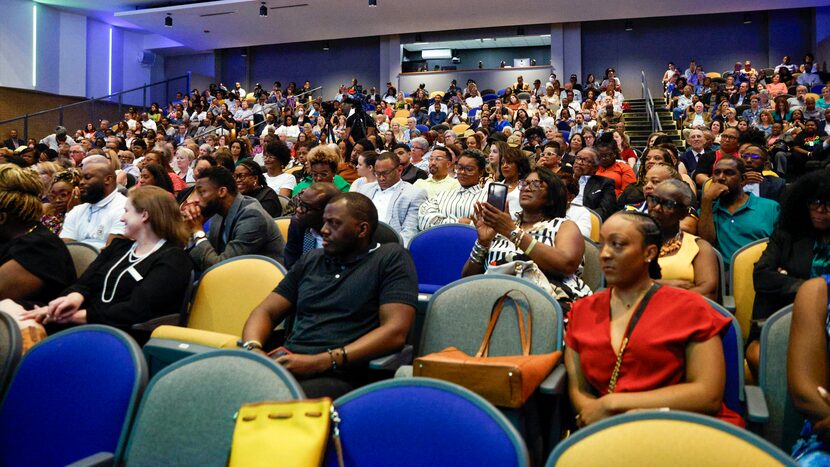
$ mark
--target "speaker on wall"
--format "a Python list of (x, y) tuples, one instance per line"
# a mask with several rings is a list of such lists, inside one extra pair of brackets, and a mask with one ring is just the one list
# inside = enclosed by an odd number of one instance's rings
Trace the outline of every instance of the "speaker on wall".
[(139, 56), (139, 61), (141, 65), (146, 67), (150, 67), (154, 65), (156, 60), (156, 54), (148, 50), (144, 50)]

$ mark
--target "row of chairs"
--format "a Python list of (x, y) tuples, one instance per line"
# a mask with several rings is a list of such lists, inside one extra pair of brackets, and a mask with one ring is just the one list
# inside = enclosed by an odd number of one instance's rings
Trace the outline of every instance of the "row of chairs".
[[(93, 325), (76, 328), (51, 337), (34, 347), (21, 362), (0, 407), (0, 465), (66, 464), (102, 451), (129, 464), (218, 464), (226, 461), (235, 412), (241, 403), (275, 399), (288, 400), (302, 398), (302, 392), (290, 374), (269, 359), (239, 350), (215, 350), (179, 361), (158, 373), (144, 390), (148, 370), (138, 347), (124, 332)], [(422, 378), (404, 378), (375, 384), (354, 392), (335, 402), (342, 417), (341, 431), (348, 464), (477, 465), (500, 458), (499, 465), (527, 465), (527, 451), (511, 422), (482, 399), (450, 384)], [(726, 443), (708, 436), (683, 450), (683, 421), (725, 430), (734, 451), (762, 460), (791, 464), (786, 455), (751, 434), (706, 417), (670, 412), (616, 417), (581, 432), (556, 447), (547, 465), (606, 465), (610, 459), (590, 448), (604, 438), (647, 431), (653, 435), (636, 438), (652, 440), (632, 451), (613, 444), (602, 449), (622, 452), (615, 463), (656, 451), (662, 460), (691, 455), (703, 465), (715, 460), (686, 450), (694, 448), (705, 454), (699, 443)], [(474, 315), (468, 322), (446, 326), (446, 319), (487, 313), (482, 302), (510, 287), (529, 292), (535, 320), (534, 333), (561, 336), (558, 306), (542, 290), (513, 278), (499, 278), (501, 287), (490, 278), (468, 278), (438, 292), (431, 303), (422, 353), (452, 345), (473, 352), (484, 332)], [(787, 400), (780, 404), (782, 350), (774, 346), (786, 345), (789, 310), (783, 310), (768, 321), (762, 336), (762, 387), (767, 384), (774, 411), (763, 433), (774, 444), (781, 446), (783, 440), (773, 436), (791, 436), (798, 419)], [(723, 336), (727, 362), (726, 403), (732, 408), (741, 385), (741, 340), (736, 324)], [(509, 323), (500, 323), (494, 334), (491, 355), (515, 353), (517, 341)], [(20, 340), (15, 323), (6, 316), (4, 334), (12, 342)], [(532, 353), (548, 352), (560, 346), (536, 338)], [(41, 439), (55, 440), (42, 450)], [(470, 297), (480, 297), (481, 303), (470, 303)], [(724, 454), (719, 452), (717, 462), (725, 463)], [(620, 431), (615, 436), (605, 429)]]

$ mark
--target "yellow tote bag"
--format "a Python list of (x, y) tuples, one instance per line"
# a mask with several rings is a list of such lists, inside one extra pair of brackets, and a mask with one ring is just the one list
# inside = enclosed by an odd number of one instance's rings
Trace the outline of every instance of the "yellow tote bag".
[(330, 398), (293, 401), (267, 401), (243, 405), (238, 412), (233, 436), (229, 466), (234, 467), (274, 466), (295, 467), (321, 466), (324, 458), (330, 427), (331, 420), (339, 421), (332, 409), (332, 402)]

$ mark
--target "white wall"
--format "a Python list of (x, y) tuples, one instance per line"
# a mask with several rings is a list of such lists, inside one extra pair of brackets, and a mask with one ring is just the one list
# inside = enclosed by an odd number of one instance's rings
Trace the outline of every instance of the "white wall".
[(87, 41), (86, 32), (86, 17), (64, 12), (60, 12), (60, 21), (59, 44), (69, 44), (69, 46), (60, 47), (59, 54), (59, 86), (57, 92), (62, 95), (79, 96), (85, 95), (86, 87), (86, 45)]
[(5, 0), (0, 18), (0, 67), (0, 86), (28, 89), (32, 89), (32, 66), (31, 62), (32, 52), (32, 2), (17, 0)]

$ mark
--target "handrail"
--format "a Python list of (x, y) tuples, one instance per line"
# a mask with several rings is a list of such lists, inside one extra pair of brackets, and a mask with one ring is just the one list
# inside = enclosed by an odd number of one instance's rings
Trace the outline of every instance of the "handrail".
[(52, 112), (59, 111), (91, 102), (99, 101), (107, 99), (140, 90), (144, 90), (150, 87), (162, 84), (166, 84), (172, 81), (183, 79), (187, 79), (187, 84), (186, 88), (190, 89), (190, 71), (187, 74), (171, 78), (161, 81), (126, 90), (100, 97), (94, 97), (81, 101), (49, 109), (27, 114), (10, 119), (0, 121), (0, 125), (9, 123), (23, 119), (37, 116)]
[(647, 115), (652, 127), (652, 132), (662, 131), (662, 125), (655, 109), (653, 98), (649, 88), (645, 73), (642, 69), (641, 72), (641, 83), (643, 95), (643, 99), (645, 100)]

